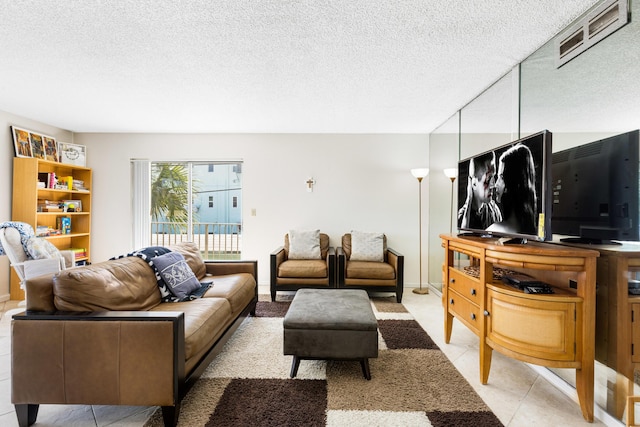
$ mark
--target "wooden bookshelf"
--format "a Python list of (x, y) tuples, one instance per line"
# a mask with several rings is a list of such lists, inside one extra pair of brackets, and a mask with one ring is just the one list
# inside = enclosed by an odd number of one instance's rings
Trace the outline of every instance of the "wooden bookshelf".
[[(32, 158), (23, 158), (15, 157), (13, 167), (13, 181), (12, 220), (24, 222), (30, 224), (37, 233), (38, 226), (45, 226), (57, 230), (59, 218), (68, 217), (71, 221), (70, 233), (66, 234), (49, 235), (44, 237), (59, 249), (84, 248), (86, 253), (85, 257), (76, 259), (76, 261), (90, 261), (91, 205), (92, 172), (89, 168)], [(55, 173), (58, 178), (71, 177), (75, 180), (82, 180), (85, 190), (79, 190), (75, 186), (63, 188), (43, 188), (38, 185), (39, 179), (50, 173)], [(52, 204), (61, 203), (65, 200), (80, 200), (83, 209), (79, 212), (66, 212), (62, 211), (50, 212), (42, 210), (43, 201), (48, 201)], [(24, 292), (20, 289), (18, 276), (12, 271), (11, 275), (10, 294), (11, 299), (20, 300), (24, 299)]]

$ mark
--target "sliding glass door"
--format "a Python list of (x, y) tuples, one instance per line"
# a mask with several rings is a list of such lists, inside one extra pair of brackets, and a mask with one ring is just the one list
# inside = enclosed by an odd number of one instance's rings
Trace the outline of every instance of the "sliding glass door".
[(150, 162), (150, 245), (166, 246), (183, 241), (192, 241), (198, 244), (205, 259), (240, 259), (242, 247), (242, 219), (241, 212), (242, 162)]

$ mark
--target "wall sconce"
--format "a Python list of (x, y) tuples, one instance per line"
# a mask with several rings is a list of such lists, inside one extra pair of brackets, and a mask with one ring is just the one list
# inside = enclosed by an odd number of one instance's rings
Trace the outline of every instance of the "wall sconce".
[(305, 182), (307, 188), (307, 192), (313, 192), (313, 186), (314, 186), (316, 182), (313, 177), (309, 177)]
[(451, 181), (451, 185), (450, 206), (450, 234), (452, 234), (453, 209), (453, 198), (454, 186), (454, 182), (458, 175), (458, 169), (456, 168), (446, 168), (443, 172)]

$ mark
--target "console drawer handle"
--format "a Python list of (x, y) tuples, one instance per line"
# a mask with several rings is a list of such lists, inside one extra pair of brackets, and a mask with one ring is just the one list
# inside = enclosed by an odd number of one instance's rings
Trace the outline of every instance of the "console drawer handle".
[(450, 300), (450, 304), (453, 305), (454, 304), (454, 300), (452, 297)]
[(474, 296), (476, 295), (476, 291), (475, 289), (471, 289), (471, 295)]
[(471, 318), (472, 320), (476, 320), (476, 315), (473, 313), (471, 313)]
[(450, 281), (450, 283), (455, 283), (455, 279), (453, 278), (451, 278)]
[(486, 310), (484, 310), (484, 315), (486, 316), (490, 316), (490, 313)]

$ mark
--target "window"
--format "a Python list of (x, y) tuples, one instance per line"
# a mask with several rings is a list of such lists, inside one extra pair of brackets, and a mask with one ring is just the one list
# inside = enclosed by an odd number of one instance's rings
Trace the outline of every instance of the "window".
[(240, 163), (218, 162), (151, 162), (149, 191), (151, 200), (150, 237), (148, 241), (150, 245), (167, 246), (180, 241), (192, 241), (199, 245), (204, 259), (241, 259), (240, 239), (242, 218), (239, 206), (241, 199), (242, 180)]

